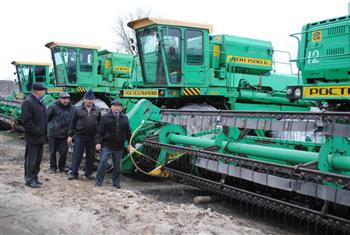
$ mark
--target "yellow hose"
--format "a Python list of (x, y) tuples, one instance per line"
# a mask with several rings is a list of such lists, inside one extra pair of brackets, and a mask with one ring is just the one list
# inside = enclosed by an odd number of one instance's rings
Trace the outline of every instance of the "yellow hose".
[[(169, 162), (162, 164), (159, 162), (137, 150), (131, 145), (133, 139), (135, 135), (139, 130), (142, 126), (144, 122), (142, 121), (140, 125), (136, 128), (132, 135), (128, 144), (129, 151), (130, 157), (133, 163), (136, 168), (137, 169), (144, 174), (151, 176), (167, 177), (169, 175), (161, 171), (161, 169), (165, 164), (169, 163)], [(141, 169), (136, 163), (133, 157), (131, 156), (135, 153), (136, 153), (156, 163), (157, 164), (159, 164), (159, 166), (149, 172), (147, 172)], [(179, 158), (185, 154), (179, 154), (169, 161), (171, 162)]]

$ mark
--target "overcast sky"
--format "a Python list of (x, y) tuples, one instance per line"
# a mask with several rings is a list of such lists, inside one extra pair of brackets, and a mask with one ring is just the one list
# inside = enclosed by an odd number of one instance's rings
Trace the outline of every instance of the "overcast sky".
[(80, 1), (66, 0), (53, 1), (49, 0), (0, 0), (0, 79), (14, 79), (14, 67), (10, 63), (14, 60), (23, 60), (51, 62), (50, 51), (44, 46), (47, 42), (53, 41), (97, 45), (104, 49), (115, 50), (116, 36), (113, 30), (117, 16), (132, 12), (138, 7), (152, 9), (153, 15), (171, 19), (208, 23), (214, 26), (214, 34), (229, 34), (272, 41), (274, 49), (291, 51), (292, 57), (296, 57), (297, 41), (288, 36), (293, 33), (300, 32), (303, 24), (340, 16), (347, 15), (349, 0), (291, 0), (287, 1), (279, 0), (248, 0), (242, 1), (224, 0), (206, 1), (175, 0), (127, 0), (123, 1), (111, 0), (101, 0), (97, 1), (89, 0)]

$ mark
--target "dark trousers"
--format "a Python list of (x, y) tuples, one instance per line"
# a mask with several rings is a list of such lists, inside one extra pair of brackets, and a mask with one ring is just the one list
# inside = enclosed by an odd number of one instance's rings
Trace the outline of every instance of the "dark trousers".
[(96, 179), (96, 185), (98, 186), (102, 185), (102, 184), (105, 174), (107, 166), (108, 157), (111, 156), (113, 161), (113, 186), (118, 187), (120, 187), (121, 171), (121, 161), (123, 153), (123, 150), (113, 150), (109, 148), (105, 147), (104, 146), (101, 150), (101, 156), (99, 165), (97, 170)]
[(85, 149), (86, 156), (85, 163), (85, 176), (89, 176), (92, 174), (93, 170), (93, 163), (95, 159), (95, 146), (94, 137), (78, 136), (76, 136), (74, 140), (74, 145), (72, 159), (71, 175), (76, 176), (78, 176), (78, 172), (83, 155)]
[(25, 175), (25, 181), (29, 183), (34, 182), (38, 180), (38, 175), (40, 171), (40, 166), (43, 154), (43, 144), (34, 144), (26, 143), (25, 150), (25, 159), (24, 163)]
[(57, 169), (57, 164), (56, 153), (58, 152), (59, 154), (58, 167), (60, 171), (64, 171), (65, 170), (66, 160), (68, 150), (68, 146), (67, 139), (65, 138), (61, 138), (49, 137), (49, 141), (50, 159), (50, 169), (56, 171)]

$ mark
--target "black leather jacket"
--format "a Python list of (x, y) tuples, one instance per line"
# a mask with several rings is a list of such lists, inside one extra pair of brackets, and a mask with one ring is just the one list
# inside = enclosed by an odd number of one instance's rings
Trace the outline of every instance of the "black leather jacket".
[(34, 95), (30, 94), (22, 104), (21, 109), (21, 118), (20, 122), (21, 122), (24, 128), (25, 138), (25, 142), (33, 144), (41, 144), (45, 143), (46, 139), (47, 128), (46, 111), (46, 107)]
[(73, 135), (90, 137), (94, 137), (96, 133), (97, 127), (100, 120), (101, 116), (100, 110), (94, 105), (93, 105), (89, 114), (87, 109), (83, 103), (81, 106), (76, 108), (73, 113), (71, 122), (68, 134), (68, 136), (73, 136)]
[(96, 144), (100, 144), (104, 147), (107, 147), (118, 150), (122, 150), (124, 147), (125, 140), (129, 141), (131, 136), (131, 132), (129, 124), (128, 117), (122, 113), (119, 114), (117, 118), (111, 111), (106, 114), (102, 116), (97, 132), (95, 140)]
[(49, 137), (60, 138), (67, 138), (68, 136), (69, 126), (71, 121), (74, 108), (71, 104), (66, 105), (66, 106), (57, 101), (56, 103), (49, 107), (47, 112), (48, 122), (48, 135)]

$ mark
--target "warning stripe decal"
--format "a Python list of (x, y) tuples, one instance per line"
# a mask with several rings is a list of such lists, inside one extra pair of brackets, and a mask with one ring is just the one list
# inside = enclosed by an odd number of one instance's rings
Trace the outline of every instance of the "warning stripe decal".
[(200, 94), (200, 89), (198, 88), (183, 88), (183, 94), (186, 96), (199, 96)]

